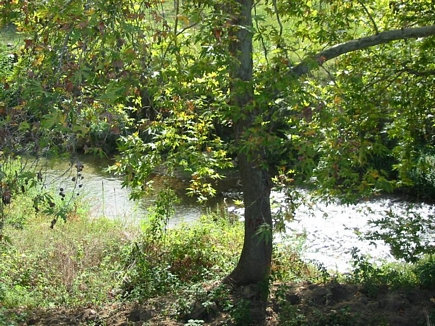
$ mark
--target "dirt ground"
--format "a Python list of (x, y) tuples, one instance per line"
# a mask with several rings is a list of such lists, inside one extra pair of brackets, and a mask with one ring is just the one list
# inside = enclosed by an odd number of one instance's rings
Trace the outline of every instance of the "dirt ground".
[[(375, 293), (369, 293), (357, 285), (342, 284), (334, 283), (323, 285), (307, 283), (275, 286), (267, 305), (265, 325), (372, 325), (411, 326), (426, 325), (435, 325), (435, 290), (421, 290), (417, 289), (390, 291), (385, 288), (378, 288)], [(132, 303), (118, 303), (102, 307), (87, 307), (78, 309), (55, 308), (51, 309), (17, 312), (23, 314), (23, 325), (110, 325), (114, 326), (135, 325), (184, 325), (190, 320), (204, 320), (204, 325), (226, 325), (249, 324), (232, 321), (228, 313), (222, 312), (218, 301), (207, 310), (197, 303), (194, 312), (178, 320), (166, 312), (171, 304), (171, 298), (162, 299), (158, 301), (150, 301), (146, 304)]]

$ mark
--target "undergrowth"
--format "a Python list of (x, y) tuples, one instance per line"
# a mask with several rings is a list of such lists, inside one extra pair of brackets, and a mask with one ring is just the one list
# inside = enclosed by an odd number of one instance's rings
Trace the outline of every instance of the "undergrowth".
[(114, 287), (120, 280), (121, 261), (128, 234), (122, 227), (115, 222), (104, 219), (91, 220), (84, 218), (59, 222), (52, 230), (45, 216), (30, 220), (26, 228), (9, 230), (8, 235), (12, 240), (12, 244), (3, 243), (0, 250), (2, 263), (0, 267), (0, 298), (3, 306), (12, 308), (21, 306), (34, 307), (73, 306), (95, 304), (104, 301), (113, 294)]
[(150, 231), (153, 222), (142, 224), (142, 234), (132, 247), (128, 257), (126, 279), (123, 286), (127, 298), (143, 300), (147, 298), (192, 286), (193, 283), (208, 282), (221, 279), (230, 272), (236, 262), (242, 245), (243, 231), (241, 223), (233, 223), (229, 220), (216, 215), (202, 216), (199, 221), (180, 225), (173, 229), (169, 229), (162, 237), (156, 239)]
[[(168, 227), (170, 218), (174, 212), (174, 193), (166, 189), (158, 194), (155, 206), (151, 208), (147, 218), (136, 225), (126, 225), (120, 221), (103, 218), (89, 218), (84, 208), (85, 204), (79, 196), (71, 205), (65, 205), (65, 190), (49, 195), (54, 204), (44, 203), (50, 207), (65, 207), (66, 216), (53, 225), (53, 215), (60, 214), (55, 210), (45, 209), (35, 210), (35, 187), (22, 192), (16, 192), (8, 204), (3, 203), (3, 232), (5, 241), (0, 241), (0, 326), (6, 318), (20, 325), (25, 319), (24, 311), (37, 308), (102, 306), (116, 301), (143, 302), (151, 298), (171, 303), (160, 312), (189, 325), (201, 324), (219, 314), (225, 315), (230, 324), (237, 325), (249, 324), (250, 301), (236, 294), (227, 286), (220, 282), (236, 265), (243, 244), (243, 223), (236, 221), (224, 212), (206, 214), (197, 221), (181, 224), (173, 228)], [(347, 276), (332, 274), (322, 266), (310, 264), (301, 260), (301, 245), (286, 245), (282, 243), (274, 246), (270, 283), (272, 291), (271, 296), (279, 306), (277, 319), (284, 325), (354, 325), (358, 318), (345, 308), (335, 311), (313, 313), (308, 317), (292, 299), (289, 285), (298, 283), (317, 284), (321, 286), (336, 282), (357, 284), (368, 298), (376, 298), (386, 287), (390, 289), (434, 289), (435, 279), (435, 263), (431, 254), (413, 263), (375, 265), (357, 251), (353, 251), (353, 271)], [(8, 175), (16, 177), (15, 168), (7, 169), (3, 166), (3, 181), (8, 180)], [(14, 309), (21, 313), (13, 315)]]

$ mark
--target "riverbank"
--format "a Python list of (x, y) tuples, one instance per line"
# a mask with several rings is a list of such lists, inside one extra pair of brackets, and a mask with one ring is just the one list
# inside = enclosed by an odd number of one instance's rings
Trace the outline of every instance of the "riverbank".
[[(92, 171), (88, 163), (82, 161), (79, 170), (74, 163), (70, 173), (64, 173), (54, 184), (53, 202), (46, 202), (46, 209), (35, 210), (34, 196), (41, 193), (39, 186), (17, 194), (6, 208), (4, 235), (10, 242), (1, 242), (0, 287), (0, 325), (42, 325), (143, 324), (162, 325), (248, 325), (249, 315), (259, 313), (250, 287), (243, 287), (235, 292), (219, 283), (234, 267), (240, 254), (243, 237), (243, 225), (240, 213), (228, 205), (197, 220), (169, 225), (165, 217), (150, 209), (148, 218), (132, 223), (103, 216), (92, 216), (84, 194), (90, 178), (84, 171)], [(344, 208), (315, 201), (305, 194), (287, 228), (291, 231), (286, 239), (279, 239), (275, 246), (270, 286), (271, 290), (266, 312), (267, 325), (417, 325), (427, 325), (435, 320), (434, 262), (431, 256), (414, 264), (394, 263), (378, 265), (358, 251), (345, 258), (350, 267), (344, 274), (337, 268), (326, 268), (333, 258), (326, 256), (331, 252), (341, 258), (342, 250), (354, 245), (353, 237), (363, 230), (356, 222), (367, 221), (368, 215), (390, 209), (396, 202), (378, 202), (369, 209), (360, 207), (349, 214)], [(280, 201), (280, 193), (273, 193), (275, 213), (285, 207)], [(310, 250), (326, 259), (325, 263), (310, 261)], [(51, 223), (57, 211), (59, 207), (67, 219)], [(68, 192), (67, 185), (72, 182), (82, 192), (78, 197), (74, 191)], [(327, 231), (343, 238), (341, 245), (332, 237), (322, 236)], [(66, 194), (72, 194), (75, 200), (65, 205)], [(346, 235), (340, 231), (344, 220), (348, 221)], [(312, 242), (322, 246), (307, 247), (309, 236)], [(328, 241), (337, 242), (337, 247), (327, 247)], [(354, 216), (358, 211), (365, 219)], [(45, 170), (42, 179), (51, 172)]]
[[(249, 315), (255, 307), (255, 298), (249, 298), (250, 287), (243, 287), (234, 292), (219, 282), (236, 264), (241, 247), (242, 223), (228, 221), (224, 216), (212, 215), (197, 224), (193, 223), (161, 233), (150, 234), (156, 224), (143, 224), (139, 231), (105, 218), (95, 219), (77, 216), (66, 223), (58, 223), (52, 230), (46, 217), (31, 219), (21, 230), (8, 228), (7, 233), (13, 243), (1, 245), (2, 263), (0, 267), (0, 325), (230, 325), (249, 325)], [(355, 262), (355, 268), (345, 276), (338, 273), (330, 273), (321, 267), (305, 263), (301, 258), (300, 248), (282, 245), (275, 248), (271, 282), (270, 296), (266, 311), (266, 325), (300, 325), (313, 326), (336, 325), (430, 325), (435, 321), (435, 292), (433, 278), (434, 263), (429, 259), (413, 265), (408, 264), (373, 266), (361, 255)]]
[[(398, 262), (391, 252), (391, 247), (380, 240), (370, 240), (365, 237), (367, 233), (380, 231), (373, 223), (386, 217), (391, 212), (404, 217), (415, 214), (428, 218), (435, 215), (434, 206), (426, 203), (415, 204), (394, 196), (374, 198), (351, 205), (344, 205), (337, 202), (323, 202), (313, 197), (307, 192), (299, 189), (294, 201), (297, 207), (291, 218), (286, 221), (286, 230), (284, 234), (276, 233), (275, 238), (277, 243), (283, 242), (304, 248), (302, 257), (305, 261), (321, 265), (329, 271), (344, 273), (352, 268), (352, 251), (356, 248), (360, 253), (370, 256), (370, 261), (379, 264), (386, 262)], [(149, 216), (149, 210), (155, 204), (156, 196), (152, 193), (135, 202), (129, 200), (130, 190), (122, 185), (122, 180), (105, 172), (110, 161), (86, 157), (78, 157), (84, 165), (81, 191), (81, 200), (89, 204), (89, 214), (93, 217), (105, 216), (111, 219), (118, 219), (125, 223), (137, 224)], [(197, 203), (194, 198), (186, 196), (185, 190), (189, 183), (180, 178), (170, 178), (162, 174), (156, 174), (153, 179), (154, 186), (157, 191), (168, 185), (175, 189), (180, 201), (174, 204), (174, 215), (169, 221), (169, 227), (174, 227), (181, 223), (190, 223), (198, 220), (203, 213), (218, 211), (235, 219), (243, 220), (243, 208), (233, 203), (234, 199), (242, 197), (236, 179), (229, 177), (223, 180), (219, 187), (219, 195), (206, 205)], [(76, 185), (71, 180), (76, 175), (70, 161), (58, 160), (46, 165), (45, 173), (47, 186), (57, 189), (62, 188), (66, 191)], [(275, 217), (288, 209), (288, 199), (280, 192), (272, 191), (272, 199)]]

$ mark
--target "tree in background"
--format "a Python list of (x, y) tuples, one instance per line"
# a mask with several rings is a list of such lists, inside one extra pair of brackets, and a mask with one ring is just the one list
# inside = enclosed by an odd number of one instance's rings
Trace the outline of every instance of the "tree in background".
[(120, 154), (114, 169), (125, 176), (125, 184), (137, 189), (132, 195), (137, 198), (151, 185), (147, 180), (156, 167), (165, 168), (166, 174), (185, 172), (192, 176), (188, 191), (202, 200), (215, 194), (213, 183), (223, 177), (222, 170), (231, 167), (236, 157), (242, 183), (245, 212), (245, 240), (239, 263), (226, 280), (234, 285), (267, 283), (271, 265), (273, 221), (270, 204), (270, 193), (275, 181), (288, 181), (290, 186), (304, 184), (349, 201), (383, 191), (392, 191), (404, 185), (412, 185), (417, 160), (422, 172), (429, 166), (420, 153), (429, 154), (433, 146), (434, 43), (433, 6), (426, 1), (403, 2), (373, 1), (266, 1), (253, 4), (252, 0), (202, 1), (190, 0), (167, 3), (156, 1), (98, 1), (9, 2), (8, 13), (20, 11), (15, 22), (25, 39), (18, 53), (20, 59), (9, 79), (3, 81), (2, 99), (6, 114), (1, 127), (9, 126), (13, 116), (15, 129), (26, 133), (36, 153), (49, 148), (103, 152), (109, 136), (117, 139)]

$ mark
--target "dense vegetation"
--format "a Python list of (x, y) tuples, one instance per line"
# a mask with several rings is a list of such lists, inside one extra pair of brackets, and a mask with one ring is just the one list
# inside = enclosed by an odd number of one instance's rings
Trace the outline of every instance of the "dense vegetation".
[[(109, 325), (125, 321), (139, 325), (171, 324), (176, 325), (198, 325), (209, 323), (232, 325), (250, 325), (252, 317), (250, 311), (256, 300), (245, 295), (252, 292), (249, 287), (235, 293), (231, 288), (219, 282), (236, 265), (243, 238), (243, 225), (224, 213), (211, 213), (195, 223), (179, 225), (176, 229), (167, 229), (166, 220), (172, 209), (163, 196), (159, 199), (155, 208), (151, 208), (149, 219), (141, 221), (140, 225), (125, 225), (122, 220), (109, 220), (103, 217), (90, 219), (84, 199), (76, 200), (67, 214), (67, 222), (61, 220), (51, 229), (52, 212), (42, 210), (36, 212), (33, 200), (41, 187), (18, 195), (5, 209), (4, 235), (10, 240), (0, 243), (1, 260), (0, 269), (0, 325), (19, 325), (26, 323), (45, 325), (51, 323), (58, 324)], [(368, 325), (387, 325), (397, 315), (396, 306), (402, 307), (403, 298), (414, 298), (415, 311), (404, 305), (403, 320), (425, 326), (426, 317), (433, 322), (434, 314), (430, 307), (434, 283), (434, 264), (432, 258), (425, 258), (414, 264), (388, 264), (378, 267), (355, 251), (353, 257), (353, 271), (345, 276), (333, 273), (320, 265), (308, 264), (300, 259), (301, 247), (296, 245), (276, 245), (274, 252), (274, 262), (271, 275), (270, 304), (268, 318), (270, 325)], [(376, 305), (394, 305), (381, 311), (350, 301), (341, 283), (347, 285), (346, 291), (355, 291), (355, 297)], [(60, 205), (60, 196), (54, 188), (50, 196)], [(309, 286), (310, 292), (303, 294), (303, 286)], [(386, 297), (386, 288), (391, 289), (391, 297)], [(302, 283), (301, 289), (293, 287)]]
[[(255, 283), (258, 297), (267, 298), (267, 287), (274, 275), (272, 255), (276, 254), (272, 239), (275, 226), (285, 226), (285, 216), (271, 216), (269, 193), (272, 187), (279, 187), (292, 196), (299, 186), (310, 188), (321, 197), (349, 202), (386, 192), (405, 193), (418, 200), (431, 200), (435, 191), (434, 164), (434, 36), (434, 5), (427, 1), (296, 1), (288, 2), (266, 1), (253, 4), (251, 0), (227, 1), (104, 1), (68, 2), (48, 1), (2, 1), (3, 36), (0, 46), (0, 88), (1, 210), (0, 235), (7, 263), (2, 275), (18, 275), (22, 270), (14, 258), (15, 239), (34, 227), (27, 215), (47, 219), (50, 228), (69, 228), (59, 222), (72, 219), (77, 212), (75, 202), (60, 191), (59, 197), (39, 188), (40, 174), (31, 164), (21, 163), (19, 156), (31, 154), (35, 157), (80, 153), (107, 155), (119, 154), (111, 170), (125, 177), (125, 185), (132, 187), (135, 199), (153, 188), (149, 177), (157, 168), (169, 175), (187, 174), (190, 178), (188, 192), (202, 201), (216, 194), (215, 185), (231, 169), (238, 169), (242, 183), (245, 209), (244, 242), (236, 247), (229, 246), (233, 240), (215, 238), (209, 220), (180, 239), (164, 231), (170, 211), (171, 191), (163, 190), (155, 212), (133, 247), (113, 248), (109, 238), (100, 245), (110, 251), (106, 262), (97, 250), (91, 261), (109, 265), (100, 281), (113, 289), (119, 286), (123, 294), (146, 298), (172, 291), (188, 281), (202, 282), (225, 278), (225, 283), (237, 286)], [(420, 246), (421, 227), (433, 228), (432, 218), (417, 216), (409, 221), (392, 213), (380, 222), (387, 231), (371, 237), (383, 239), (392, 245), (395, 255), (432, 271), (431, 259), (419, 265), (419, 260), (432, 250), (430, 245)], [(91, 282), (79, 273), (88, 273), (82, 247), (69, 256), (78, 272), (65, 281), (32, 268), (31, 274), (21, 283), (5, 277), (3, 293), (6, 302), (12, 302), (33, 287), (62, 284), (52, 296), (53, 304), (71, 304), (70, 292)], [(359, 264), (363, 282), (383, 273), (361, 259)], [(89, 223), (90, 234), (72, 242), (77, 249), (92, 238), (93, 223), (99, 223), (80, 217), (80, 223)], [(57, 254), (44, 250), (30, 255), (32, 261), (41, 261)], [(236, 225), (228, 225), (218, 219), (217, 228), (230, 237)], [(202, 252), (202, 243), (219, 241), (224, 242)], [(127, 266), (134, 266), (122, 280), (116, 274)], [(408, 246), (396, 238), (404, 233), (413, 245)], [(236, 264), (233, 250), (242, 250), (242, 255)], [(424, 283), (415, 272), (414, 285)], [(14, 216), (17, 205), (26, 212)], [(289, 274), (299, 267), (286, 265)], [(124, 241), (120, 235), (111, 239), (117, 243)], [(117, 228), (108, 222), (108, 234)], [(13, 226), (24, 229), (11, 232)], [(41, 297), (44, 306), (51, 304)], [(80, 179), (78, 164), (76, 180)]]

